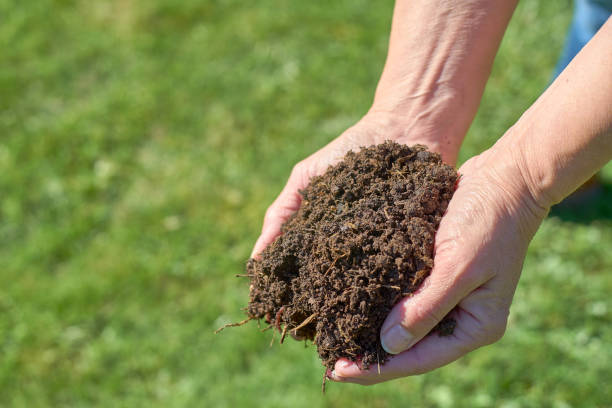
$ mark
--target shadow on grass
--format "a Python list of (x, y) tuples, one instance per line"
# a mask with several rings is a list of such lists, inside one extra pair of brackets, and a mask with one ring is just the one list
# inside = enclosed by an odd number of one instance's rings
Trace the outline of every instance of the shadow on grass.
[(567, 200), (553, 207), (550, 212), (549, 217), (556, 217), (564, 221), (579, 223), (584, 224), (589, 224), (595, 221), (612, 221), (612, 183), (603, 180), (596, 190), (588, 192), (585, 196), (575, 200)]

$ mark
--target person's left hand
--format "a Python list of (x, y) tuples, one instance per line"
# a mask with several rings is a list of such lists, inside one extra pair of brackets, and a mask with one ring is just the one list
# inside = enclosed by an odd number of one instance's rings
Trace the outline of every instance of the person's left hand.
[[(384, 348), (395, 356), (379, 367), (373, 365), (367, 370), (361, 370), (357, 363), (342, 359), (337, 362), (334, 371), (328, 374), (331, 380), (369, 385), (401, 377), (424, 373), (445, 365), (475, 349), (499, 340), (505, 332), (510, 305), (516, 288), (529, 242), (547, 213), (547, 207), (535, 202), (517, 164), (512, 158), (511, 149), (501, 150), (495, 146), (489, 150), (465, 163), (459, 170), (461, 177), (456, 191), (442, 220), (436, 236), (434, 266), (430, 275), (416, 293), (400, 301), (390, 313), (381, 329), (381, 340)], [(450, 311), (457, 323), (454, 332), (451, 336), (426, 335)]]
[(363, 147), (383, 143), (386, 139), (409, 145), (420, 144), (425, 145), (432, 151), (439, 153), (444, 161), (449, 164), (454, 165), (458, 151), (453, 144), (444, 143), (445, 135), (437, 133), (437, 129), (427, 128), (422, 130), (416, 124), (407, 124), (404, 116), (371, 110), (361, 120), (320, 150), (295, 165), (284, 188), (276, 199), (269, 207), (266, 212), (261, 233), (254, 246), (251, 257), (255, 257), (281, 233), (281, 226), (299, 208), (302, 198), (299, 191), (305, 188), (312, 177), (324, 173), (328, 167), (340, 161), (349, 150), (357, 152)]

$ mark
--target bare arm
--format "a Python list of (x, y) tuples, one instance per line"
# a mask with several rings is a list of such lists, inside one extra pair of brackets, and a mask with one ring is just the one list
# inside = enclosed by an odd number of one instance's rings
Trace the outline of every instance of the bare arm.
[(282, 223), (299, 208), (301, 200), (298, 190), (305, 188), (311, 177), (323, 173), (329, 165), (342, 158), (347, 151), (393, 139), (409, 145), (420, 143), (441, 154), (446, 162), (455, 164), (459, 148), (478, 107), (499, 44), (516, 4), (516, 0), (463, 0), (459, 2), (444, 0), (397, 0), (394, 12), (389, 50), (384, 70), (377, 88), (372, 107), (361, 120), (323, 148), (302, 161), (295, 166), (285, 187), (266, 213), (261, 234), (252, 250), (252, 256), (256, 256), (279, 235)]
[(431, 147), (439, 151), (448, 162), (454, 163), (462, 141), (477, 111), (497, 50), (517, 2), (513, 0), (471, 0), (458, 2), (443, 0), (397, 0), (394, 12), (388, 54), (384, 70), (377, 88), (372, 110), (392, 113), (403, 119), (403, 133), (409, 136), (413, 133), (421, 134)]
[(508, 137), (510, 143), (515, 145), (514, 151), (520, 168), (524, 170), (524, 177), (536, 201), (544, 207), (558, 203), (583, 183), (612, 158), (612, 18), (607, 22), (546, 91), (520, 119), (504, 138)]

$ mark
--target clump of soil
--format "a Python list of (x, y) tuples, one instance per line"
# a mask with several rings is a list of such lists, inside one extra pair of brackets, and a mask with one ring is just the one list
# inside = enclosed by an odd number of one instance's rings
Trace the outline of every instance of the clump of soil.
[[(247, 310), (248, 318), (263, 319), (282, 333), (281, 343), (288, 331), (296, 337), (313, 340), (324, 365), (330, 370), (341, 356), (360, 363), (365, 368), (374, 363), (382, 364), (390, 357), (380, 346), (379, 335), (382, 324), (395, 303), (416, 290), (431, 270), (435, 232), (453, 194), (457, 179), (457, 171), (442, 162), (439, 155), (430, 152), (420, 145), (410, 147), (391, 142), (364, 148), (357, 153), (349, 152), (340, 163), (330, 167), (323, 175), (312, 178), (308, 187), (302, 192), (303, 199), (300, 209), (282, 228), (283, 233), (263, 251), (258, 259), (249, 259), (246, 272), (251, 279), (250, 301)], [(455, 321), (446, 319), (434, 329), (443, 335), (452, 333)]]

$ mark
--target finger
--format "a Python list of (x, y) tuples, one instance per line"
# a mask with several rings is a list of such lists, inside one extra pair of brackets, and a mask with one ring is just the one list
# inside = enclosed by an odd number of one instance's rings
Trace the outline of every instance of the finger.
[(470, 281), (469, 274), (460, 273), (465, 268), (450, 259), (443, 262), (437, 261), (430, 275), (424, 282), (419, 290), (412, 295), (403, 299), (394, 307), (382, 326), (380, 338), (382, 347), (390, 354), (397, 354), (408, 349), (414, 345), (426, 335), (465, 297), (482, 283), (475, 280)]
[(264, 222), (261, 233), (257, 240), (251, 253), (251, 257), (258, 255), (281, 233), (281, 225), (299, 208), (301, 201), (301, 197), (295, 189), (293, 193), (287, 192), (280, 195), (268, 209), (264, 218)]
[(285, 186), (277, 198), (267, 210), (264, 219), (262, 231), (255, 244), (250, 257), (254, 257), (261, 253), (281, 232), (281, 227), (286, 220), (295, 212), (299, 209), (302, 199), (299, 190), (303, 189), (308, 182), (308, 178), (305, 173), (303, 164), (298, 163), (293, 169), (289, 178)]
[(328, 378), (333, 381), (335, 382), (348, 383), (364, 385), (366, 385), (364, 386), (376, 384), (376, 382), (373, 382), (372, 379), (365, 377), (367, 378), (349, 377), (345, 378), (338, 375), (335, 370), (334, 370)]
[(337, 362), (331, 376), (332, 381), (347, 382), (368, 385), (390, 380), (401, 377), (422, 374), (451, 363), (469, 352), (485, 344), (480, 335), (485, 329), (480, 321), (470, 313), (462, 309), (458, 309), (452, 314), (458, 323), (453, 335), (443, 337), (435, 335), (431, 335), (423, 339), (410, 349), (393, 357), (382, 365), (371, 365), (368, 370), (361, 370), (356, 363), (343, 359)]

